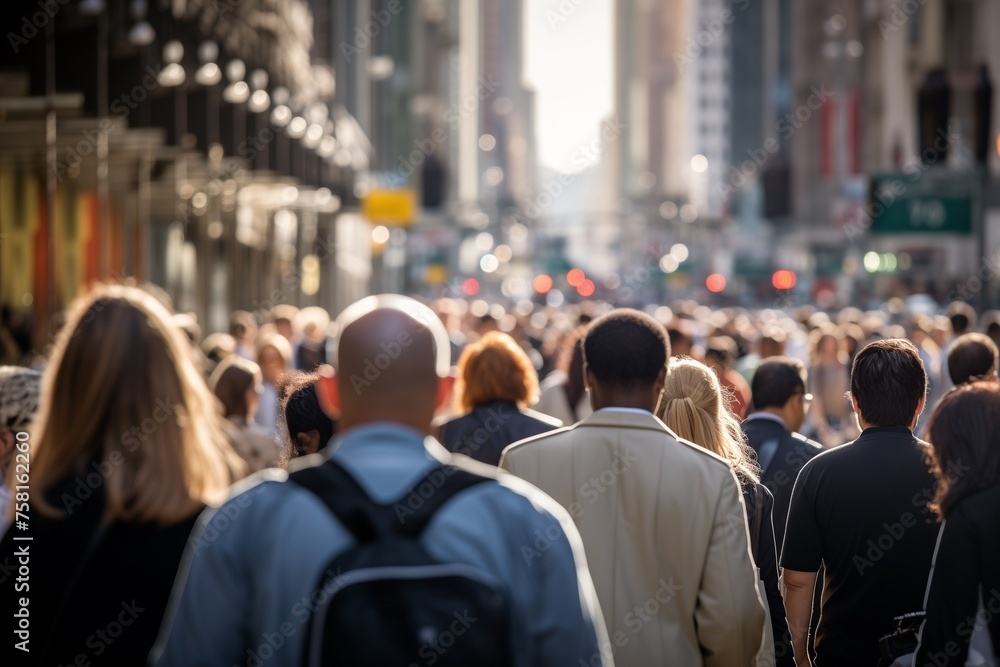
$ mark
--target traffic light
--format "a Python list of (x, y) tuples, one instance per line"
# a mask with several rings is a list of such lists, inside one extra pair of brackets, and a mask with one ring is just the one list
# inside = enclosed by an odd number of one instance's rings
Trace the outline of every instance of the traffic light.
[(973, 87), (973, 147), (977, 162), (986, 166), (991, 145), (991, 138), (990, 122), (992, 107), (993, 88), (990, 79), (987, 67), (984, 63), (978, 69), (975, 83)]
[(919, 144), (921, 157), (925, 164), (945, 164), (949, 147), (947, 140), (942, 146), (939, 140), (942, 136), (947, 137), (947, 130), (950, 111), (951, 92), (945, 71), (940, 69), (930, 71), (919, 91), (918, 96)]

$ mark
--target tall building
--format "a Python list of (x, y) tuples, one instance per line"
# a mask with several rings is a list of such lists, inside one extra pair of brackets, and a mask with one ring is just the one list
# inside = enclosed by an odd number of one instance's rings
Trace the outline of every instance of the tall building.
[[(883, 296), (900, 283), (944, 297), (951, 282), (967, 279), (970, 268), (978, 266), (981, 253), (989, 261), (1000, 238), (995, 232), (978, 237), (978, 216), (961, 232), (922, 228), (917, 213), (910, 209), (903, 221), (909, 228), (873, 235), (869, 181), (878, 172), (910, 173), (900, 198), (919, 190), (933, 199), (941, 181), (960, 174), (970, 188), (976, 183), (973, 141), (978, 120), (972, 95), (984, 71), (993, 81), (989, 164), (995, 176), (999, 165), (993, 146), (1000, 123), (1000, 51), (994, 33), (1000, 22), (1000, 5), (994, 2), (945, 0), (909, 3), (852, 1), (848, 2), (814, 2), (796, 8), (793, 79), (795, 112), (801, 114), (792, 138), (793, 210), (802, 251), (817, 258), (827, 256), (831, 274), (842, 266), (863, 276), (862, 259), (872, 253), (891, 261), (872, 262), (875, 295)], [(951, 102), (937, 119), (917, 113), (923, 87), (930, 85), (933, 92), (947, 86)], [(940, 152), (919, 137), (925, 131), (948, 147)]]

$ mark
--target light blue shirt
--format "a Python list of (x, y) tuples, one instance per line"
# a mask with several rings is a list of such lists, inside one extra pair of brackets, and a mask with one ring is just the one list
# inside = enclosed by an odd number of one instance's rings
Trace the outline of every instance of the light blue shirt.
[[(286, 472), (269, 468), (235, 486), (231, 498), (217, 510), (207, 511), (194, 529), (150, 663), (158, 667), (299, 666), (313, 591), (327, 562), (354, 543), (349, 534), (314, 494), (286, 480)], [(420, 539), (431, 555), (442, 561), (472, 564), (493, 575), (506, 588), (512, 612), (512, 650), (517, 666), (601, 665), (600, 647), (607, 647), (607, 636), (577, 531), (568, 514), (549, 497), (518, 478), (500, 472), (498, 483), (485, 482), (460, 493), (437, 513)], [(328, 449), (378, 503), (399, 500), (422, 476), (450, 455), (438, 444), (415, 431), (396, 425), (381, 423), (353, 429)], [(311, 457), (315, 463), (332, 454), (322, 453)]]

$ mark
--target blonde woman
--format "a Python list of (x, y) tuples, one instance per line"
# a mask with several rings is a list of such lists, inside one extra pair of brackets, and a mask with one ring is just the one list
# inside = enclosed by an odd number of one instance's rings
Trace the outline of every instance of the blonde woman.
[(682, 357), (671, 359), (656, 415), (678, 436), (714, 453), (728, 461), (742, 486), (747, 522), (751, 529), (751, 543), (755, 547), (752, 554), (763, 581), (770, 617), (775, 649), (774, 664), (778, 667), (794, 667), (791, 649), (786, 637), (787, 631), (783, 602), (778, 589), (777, 559), (772, 521), (773, 497), (760, 482), (760, 472), (751, 448), (747, 445), (739, 423), (729, 410), (716, 374), (707, 366), (692, 359)]
[(56, 344), (42, 382), (40, 410), (27, 444), (25, 476), (16, 480), (14, 523), (0, 545), (0, 562), (16, 562), (27, 552), (30, 563), (30, 588), (15, 594), (13, 576), (4, 583), (0, 603), (4, 618), (16, 618), (24, 597), (30, 600), (30, 654), (16, 649), (14, 640), (2, 643), (0, 664), (74, 664), (82, 654), (94, 665), (143, 665), (159, 627), (178, 566), (193, 525), (205, 505), (223, 501), (232, 482), (243, 474), (244, 464), (225, 440), (214, 400), (190, 357), (189, 345), (163, 305), (135, 287), (101, 287), (76, 305)]

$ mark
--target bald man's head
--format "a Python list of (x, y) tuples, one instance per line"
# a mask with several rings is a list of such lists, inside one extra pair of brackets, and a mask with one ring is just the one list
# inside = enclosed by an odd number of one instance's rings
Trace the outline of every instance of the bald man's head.
[[(405, 297), (384, 296), (369, 298), (349, 308), (341, 319), (336, 358), (340, 405), (345, 427), (378, 421), (398, 422), (423, 430), (428, 430), (442, 393), (443, 372), (439, 367), (438, 340), (444, 332), (439, 321), (427, 307)], [(425, 318), (424, 308), (431, 315)]]

